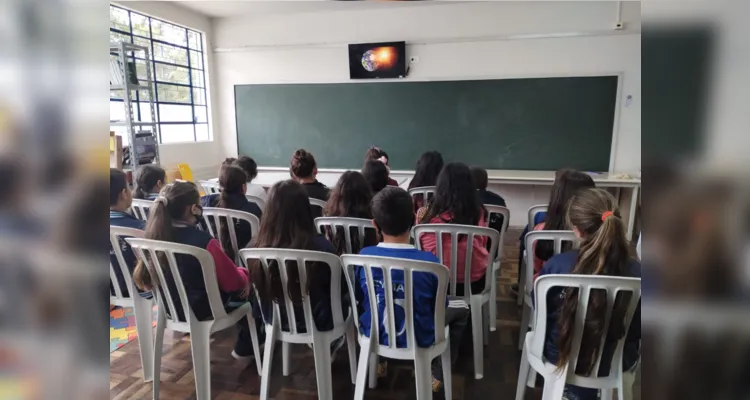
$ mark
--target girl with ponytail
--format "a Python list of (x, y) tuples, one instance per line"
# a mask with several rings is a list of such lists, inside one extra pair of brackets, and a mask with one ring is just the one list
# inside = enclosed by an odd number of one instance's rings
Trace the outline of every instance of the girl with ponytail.
[(156, 199), (160, 191), (166, 182), (166, 171), (159, 166), (154, 164), (149, 164), (139, 167), (135, 181), (135, 186), (133, 192), (133, 198), (139, 199), (152, 200)]
[[(604, 190), (591, 188), (576, 192), (568, 203), (566, 219), (568, 224), (580, 240), (580, 249), (555, 255), (546, 262), (539, 275), (561, 274), (602, 275), (624, 277), (641, 277), (641, 266), (631, 252), (631, 247), (626, 238), (625, 227), (613, 196)], [(625, 293), (616, 298), (608, 333), (604, 331), (607, 308), (607, 294), (602, 290), (594, 290), (591, 294), (576, 371), (578, 375), (607, 376), (616, 341), (627, 335), (624, 351), (623, 371), (631, 370), (639, 356), (640, 326), (640, 303), (632, 320), (629, 332), (625, 332), (624, 319), (630, 294)], [(548, 317), (544, 354), (546, 359), (561, 368), (569, 361), (578, 300), (577, 289), (569, 288), (554, 288), (547, 294)], [(597, 399), (597, 390), (567, 385), (564, 398), (571, 400)], [(607, 338), (603, 347), (600, 371), (593, 371), (599, 352), (599, 345), (604, 334)]]
[[(258, 205), (252, 202), (248, 201), (245, 195), (247, 188), (247, 175), (240, 167), (230, 164), (225, 164), (220, 168), (219, 175), (219, 184), (221, 189), (220, 193), (204, 196), (200, 199), (203, 207), (210, 207), (223, 208), (247, 212), (253, 214), (260, 220), (262, 216), (262, 212)], [(235, 221), (235, 231), (239, 248), (244, 248), (250, 241), (252, 237), (251, 225), (244, 221)], [(221, 244), (224, 251), (232, 260), (235, 256), (229, 235), (229, 229), (225, 222), (222, 218), (219, 229), (220, 235), (222, 241)]]
[[(198, 189), (192, 182), (176, 181), (165, 186), (154, 201), (150, 209), (144, 237), (150, 239), (171, 242), (193, 246), (207, 250), (213, 257), (220, 294), (227, 310), (233, 309), (229, 302), (248, 301), (251, 281), (245, 268), (239, 267), (225, 254), (217, 240), (207, 232), (198, 229), (197, 225), (202, 217), (202, 208)], [(198, 321), (212, 318), (201, 267), (196, 258), (185, 255), (176, 255), (176, 261), (186, 292), (189, 305)], [(237, 323), (240, 332), (232, 355), (237, 359), (252, 356), (252, 348), (247, 322), (244, 318)], [(139, 261), (135, 268), (133, 275), (136, 285), (142, 290), (152, 290), (157, 278), (150, 275), (143, 261)], [(185, 312), (181, 307), (179, 299), (175, 297), (173, 300), (176, 310), (172, 310), (181, 320), (185, 320)], [(173, 282), (166, 282), (170, 287), (170, 292), (176, 296), (178, 292)], [(167, 265), (165, 259), (159, 261), (163, 265)], [(167, 272), (167, 281), (171, 278)]]

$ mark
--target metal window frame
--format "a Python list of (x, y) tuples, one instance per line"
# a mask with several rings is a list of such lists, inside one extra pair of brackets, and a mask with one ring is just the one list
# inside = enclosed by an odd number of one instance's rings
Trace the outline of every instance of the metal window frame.
[[(135, 43), (135, 38), (139, 38), (148, 42), (152, 54), (154, 54), (154, 43), (186, 50), (187, 54), (187, 65), (155, 60), (155, 57), (151, 57), (152, 68), (154, 72), (153, 82), (154, 90), (154, 97), (153, 102), (156, 107), (155, 124), (160, 125), (193, 125), (193, 141), (197, 143), (197, 130), (196, 125), (209, 125), (210, 119), (210, 113), (208, 109), (208, 98), (206, 84), (206, 60), (204, 50), (203, 33), (183, 26), (136, 12), (121, 6), (110, 4), (110, 7), (127, 12), (130, 33), (110, 26), (110, 31), (129, 37), (131, 43)], [(154, 20), (177, 27), (185, 31), (186, 46), (159, 39), (153, 38), (152, 22)], [(171, 66), (188, 69), (188, 84), (176, 83), (158, 80), (156, 78), (156, 64)], [(162, 121), (159, 104), (189, 106), (191, 110), (192, 122), (186, 121), (179, 122), (171, 121)], [(159, 101), (158, 85), (169, 85), (188, 88), (189, 94), (189, 102), (185, 103), (166, 101)], [(132, 19), (133, 13), (148, 20), (149, 38), (133, 32)], [(191, 51), (195, 52), (201, 57), (203, 68), (193, 68), (191, 60)], [(197, 122), (195, 107), (206, 107), (206, 122)], [(139, 121), (142, 121), (140, 106), (141, 100), (138, 92), (133, 103)], [(193, 89), (202, 90), (205, 104), (197, 104), (194, 97)], [(201, 49), (190, 48), (190, 32), (197, 34), (197, 39)], [(204, 86), (193, 86), (193, 74), (200, 74)], [(159, 144), (163, 143), (162, 130), (159, 128)], [(133, 55), (129, 57), (135, 62), (137, 60), (146, 61)], [(110, 102), (120, 102), (124, 99), (110, 98)]]

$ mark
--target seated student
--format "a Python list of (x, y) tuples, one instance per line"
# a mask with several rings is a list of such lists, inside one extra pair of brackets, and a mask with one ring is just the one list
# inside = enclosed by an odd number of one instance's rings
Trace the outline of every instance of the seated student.
[[(232, 165), (225, 165), (220, 168), (219, 175), (219, 182), (221, 189), (220, 193), (203, 196), (200, 203), (204, 207), (210, 207), (223, 208), (247, 212), (252, 214), (261, 219), (262, 212), (258, 205), (248, 200), (245, 195), (247, 182), (247, 178), (245, 172), (239, 167)], [(235, 223), (235, 233), (237, 237), (237, 244), (239, 248), (245, 247), (250, 241), (252, 237), (252, 232), (250, 224), (245, 221), (236, 220)], [(225, 252), (231, 259), (235, 259), (235, 253), (229, 235), (229, 229), (222, 218), (220, 225), (221, 236), (223, 240), (221, 244)]]
[(135, 187), (133, 191), (133, 198), (140, 199), (151, 200), (155, 199), (166, 182), (166, 171), (159, 166), (154, 164), (147, 164), (138, 168), (135, 181)]
[[(376, 246), (363, 248), (360, 254), (365, 255), (407, 259), (439, 263), (438, 258), (430, 252), (418, 250), (410, 242), (410, 232), (413, 222), (413, 205), (411, 197), (406, 191), (397, 187), (387, 187), (375, 196), (372, 203), (373, 223), (384, 239)], [(414, 290), (414, 323), (417, 345), (421, 347), (429, 347), (435, 342), (434, 311), (437, 288), (437, 277), (428, 273), (415, 273), (413, 282)], [(469, 310), (467, 304), (461, 300), (448, 302), (445, 314), (445, 322), (450, 328), (450, 340), (451, 362), (456, 362), (463, 332), (468, 320)], [(358, 276), (360, 287), (364, 293), (363, 304), (363, 313), (360, 317), (360, 326), (365, 335), (370, 335), (371, 319), (366, 277), (364, 271), (360, 268)], [(432, 361), (433, 391), (439, 391), (442, 381), (442, 365), (438, 356)], [(389, 339), (381, 312), (379, 319), (380, 343), (387, 344)], [(394, 286), (405, 284), (403, 271), (392, 271), (392, 282)], [(385, 307), (384, 300), (383, 285), (376, 285), (377, 300)], [(407, 336), (403, 333), (396, 336), (397, 347), (406, 347)], [(381, 377), (387, 374), (386, 364), (383, 360), (378, 367), (378, 373)], [(394, 301), (403, 300), (405, 292), (393, 290)], [(397, 314), (397, 327), (405, 325), (404, 316)], [(374, 269), (373, 278), (378, 281), (382, 279), (382, 273)]]
[[(383, 150), (377, 147), (371, 147), (366, 153), (365, 160), (365, 164), (370, 161), (374, 161), (374, 160), (382, 162), (386, 166), (386, 170), (390, 173), (389, 160), (388, 154)], [(387, 185), (390, 186), (398, 186), (398, 182), (388, 176)]]
[[(197, 225), (202, 217), (202, 207), (200, 203), (200, 195), (196, 184), (184, 181), (175, 181), (165, 186), (151, 208), (144, 238), (194, 246), (208, 251), (213, 258), (221, 299), (228, 310), (232, 308), (230, 303), (248, 300), (251, 290), (251, 283), (246, 269), (235, 265), (233, 261), (225, 254), (218, 241), (207, 232), (198, 229)], [(176, 259), (189, 304), (196, 318), (201, 321), (212, 318), (201, 267), (193, 256), (177, 255)], [(248, 322), (244, 318), (237, 323), (239, 334), (232, 356), (237, 359), (245, 359), (253, 354)], [(138, 288), (152, 290), (155, 278), (151, 277), (144, 263), (139, 261), (134, 272), (134, 278)], [(173, 281), (167, 283), (173, 296), (176, 314), (182, 321), (186, 318), (179, 300), (177, 289)], [(166, 259), (162, 262), (166, 266)]]
[[(505, 200), (499, 195), (491, 191), (487, 191), (488, 181), (488, 175), (486, 170), (481, 167), (475, 166), (471, 168), (471, 172), (478, 191), (479, 197), (482, 204), (502, 206), (502, 207), (506, 207)], [(488, 226), (501, 232), (504, 221), (503, 220), (503, 216), (495, 214), (490, 219)]]
[[(546, 216), (546, 211), (538, 212), (534, 217), (534, 221), (533, 226), (526, 225), (523, 230), (520, 236), (519, 241), (519, 245), (518, 274), (519, 278), (521, 275), (521, 266), (523, 262), (524, 255), (525, 249), (525, 237), (529, 230), (541, 223), (545, 220)], [(564, 168), (556, 171), (555, 176), (555, 182), (564, 174), (570, 171), (574, 171), (574, 169)], [(511, 285), (511, 293), (517, 296), (519, 287), (517, 283)]]
[[(616, 200), (606, 190), (589, 188), (582, 190), (573, 195), (568, 210), (568, 217), (574, 231), (581, 240), (580, 249), (555, 255), (546, 262), (540, 275), (570, 274), (641, 277), (641, 264), (631, 255), (630, 246), (625, 235), (625, 225), (620, 216)], [(605, 292), (593, 290), (591, 295), (585, 328), (577, 365), (577, 373), (596, 376), (606, 376), (614, 353), (615, 341), (626, 335), (624, 322), (627, 294), (615, 301), (613, 315), (610, 324), (609, 336), (602, 350), (602, 360), (599, 371), (593, 371), (601, 339), (604, 334), (605, 314), (608, 306)], [(573, 288), (552, 288), (547, 297), (547, 327), (544, 350), (544, 357), (550, 362), (561, 366), (569, 361), (574, 322), (578, 298)], [(639, 303), (626, 336), (623, 354), (623, 371), (630, 371), (635, 365), (639, 357), (639, 344), (641, 336), (640, 303)], [(597, 400), (599, 391), (566, 384), (564, 398), (571, 400)]]
[(265, 201), (267, 197), (264, 187), (258, 184), (251, 183), (256, 178), (258, 173), (257, 169), (257, 165), (253, 158), (246, 156), (241, 156), (232, 163), (242, 169), (243, 169), (247, 176), (247, 189), (245, 194), (255, 196)]
[[(408, 186), (409, 190), (419, 187), (423, 187), (436, 186), (437, 178), (442, 169), (444, 164), (442, 156), (438, 151), (430, 151), (422, 154), (416, 165), (414, 177), (413, 177)], [(426, 199), (420, 198), (423, 196), (417, 196), (415, 203), (415, 210), (417, 210), (423, 206)]]
[[(275, 183), (270, 191), (259, 233), (252, 247), (257, 248), (271, 248), (312, 250), (336, 254), (336, 250), (324, 236), (317, 234), (314, 226), (308, 197), (302, 185), (292, 180), (288, 180)], [(292, 284), (290, 295), (295, 303), (295, 315), (298, 332), (306, 332), (301, 297), (309, 295), (312, 308), (314, 323), (319, 331), (328, 331), (333, 329), (333, 317), (331, 309), (331, 272), (327, 266), (314, 263), (307, 265), (308, 293), (300, 293)], [(276, 284), (279, 280), (278, 266), (274, 264), (271, 269), (272, 278), (269, 282), (256, 259), (249, 266), (263, 309), (264, 318), (270, 318), (273, 302), (284, 303), (284, 294), (280, 286)], [(299, 279), (295, 268), (287, 268), (290, 282), (295, 282)], [(279, 307), (282, 311), (281, 320), (283, 329), (288, 329), (288, 321), (284, 307)], [(343, 343), (343, 339), (332, 343), (332, 350), (338, 349)], [(342, 277), (342, 297), (348, 292), (346, 283)], [(349, 303), (342, 298), (342, 307), (346, 316)]]
[[(418, 223), (426, 224), (445, 223), (487, 227), (484, 210), (479, 201), (478, 194), (469, 167), (461, 163), (449, 163), (444, 167), (437, 180), (435, 196), (429, 204), (418, 211), (417, 218)], [(471, 275), (471, 293), (481, 293), (485, 287), (485, 275), (488, 264), (489, 255), (486, 246), (489, 239), (485, 236), (475, 236), (473, 243), (468, 245), (468, 237), (459, 237), (457, 253), (457, 277), (456, 294), (460, 296), (464, 293), (464, 282), (466, 252), (468, 246), (472, 246)], [(425, 234), (420, 237), (422, 248), (435, 254), (437, 250), (437, 241), (434, 234)], [(443, 260), (450, 260), (451, 240), (449, 236), (445, 235), (442, 240)]]
[(375, 160), (365, 162), (362, 172), (362, 174), (369, 185), (373, 194), (376, 194), (388, 185), (388, 170), (383, 162)]
[[(114, 226), (132, 228), (142, 230), (145, 228), (145, 222), (136, 218), (128, 212), (132, 202), (132, 195), (128, 189), (126, 175), (121, 169), (110, 168), (110, 225)], [(129, 296), (129, 293), (123, 272), (117, 266), (119, 265), (114, 251), (110, 248), (110, 260), (112, 265), (115, 266), (114, 270), (119, 286), (123, 289), (122, 296)], [(136, 258), (126, 241), (121, 237), (119, 243), (125, 263), (132, 274), (136, 264)], [(141, 292), (142, 297), (152, 298), (151, 292)], [(110, 283), (110, 291), (114, 294), (114, 289)]]
[(311, 198), (327, 201), (330, 191), (330, 189), (316, 179), (318, 171), (316, 162), (314, 156), (310, 153), (303, 149), (299, 149), (293, 154), (290, 165), (290, 174), (293, 179), (301, 184), (307, 195)]
[[(324, 210), (324, 215), (328, 217), (340, 217), (372, 219), (370, 204), (373, 197), (369, 186), (362, 174), (356, 171), (348, 171), (342, 174), (332, 191)], [(373, 229), (365, 229), (365, 243), (359, 243), (359, 231), (354, 227), (351, 232), (352, 250), (356, 255), (362, 247), (374, 245), (379, 241)], [(346, 253), (346, 243), (343, 230), (339, 229), (335, 236), (330, 230), (326, 232), (326, 236), (336, 248), (339, 255)]]
[[(534, 226), (533, 231), (546, 230), (569, 230), (570, 228), (566, 222), (566, 208), (574, 194), (581, 190), (595, 187), (594, 181), (588, 174), (575, 170), (565, 170), (558, 178), (553, 185), (548, 208), (544, 221)], [(554, 252), (554, 243), (548, 240), (545, 240), (535, 243), (534, 254), (534, 270), (535, 274), (540, 271), (545, 261), (552, 257)], [(571, 250), (572, 244), (563, 242), (563, 251)]]

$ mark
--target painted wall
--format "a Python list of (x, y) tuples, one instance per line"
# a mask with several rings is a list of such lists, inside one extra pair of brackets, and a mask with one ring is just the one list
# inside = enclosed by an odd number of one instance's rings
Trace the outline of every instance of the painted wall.
[(222, 137), (222, 132), (217, 127), (216, 122), (219, 116), (216, 99), (218, 95), (216, 80), (216, 67), (214, 53), (211, 51), (215, 46), (211, 21), (208, 17), (177, 5), (171, 2), (159, 1), (123, 1), (115, 3), (129, 9), (202, 32), (204, 40), (204, 52), (206, 66), (207, 84), (207, 99), (209, 110), (209, 131), (212, 136), (212, 141), (179, 143), (173, 143), (160, 145), (161, 165), (168, 169), (175, 167), (179, 163), (188, 163), (195, 174), (200, 175), (209, 174), (216, 169), (223, 157), (222, 140), (231, 140)]

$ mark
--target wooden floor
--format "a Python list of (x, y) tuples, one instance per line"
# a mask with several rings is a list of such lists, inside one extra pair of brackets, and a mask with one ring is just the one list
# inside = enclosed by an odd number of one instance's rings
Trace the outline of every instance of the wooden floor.
[[(514, 399), (520, 355), (517, 344), (520, 321), (520, 310), (510, 293), (510, 284), (517, 281), (518, 239), (520, 231), (510, 229), (505, 236), (504, 261), (498, 281), (498, 330), (490, 333), (489, 345), (485, 347), (484, 362), (484, 379), (473, 380), (473, 363), (470, 331), (465, 333), (459, 357), (453, 371), (453, 399)], [(217, 334), (212, 338), (211, 355), (212, 400), (246, 400), (259, 398), (260, 381), (254, 362), (246, 366), (230, 356), (234, 344), (235, 334), (231, 329)], [(166, 331), (161, 376), (160, 399), (196, 399), (189, 336)], [(283, 377), (281, 369), (281, 351), (276, 352), (271, 380), (270, 397), (279, 400), (311, 400), (317, 398), (314, 362), (311, 350), (302, 345), (292, 346), (292, 364), (289, 377)], [(152, 399), (151, 383), (143, 383), (137, 340), (110, 354), (110, 399)], [(388, 377), (379, 380), (377, 389), (366, 391), (365, 399), (414, 399), (416, 395), (410, 364), (390, 361)], [(333, 374), (334, 399), (352, 399), (354, 389), (350, 379), (347, 352), (342, 348), (332, 366)], [(528, 389), (526, 399), (541, 399), (541, 389)], [(636, 400), (640, 399), (639, 388), (635, 387), (634, 392)]]

